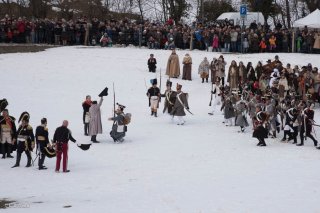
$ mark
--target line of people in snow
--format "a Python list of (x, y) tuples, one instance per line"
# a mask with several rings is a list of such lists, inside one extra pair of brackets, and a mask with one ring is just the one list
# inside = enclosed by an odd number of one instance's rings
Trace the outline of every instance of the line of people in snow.
[[(12, 17), (6, 15), (0, 22), (0, 42), (27, 43), (43, 43), (59, 45), (99, 45), (104, 46), (121, 45), (125, 46), (132, 45), (137, 46), (140, 44), (151, 49), (197, 49), (210, 51), (225, 52), (292, 52), (292, 48), (294, 52), (315, 53), (319, 53), (320, 49), (320, 32), (306, 27), (302, 30), (298, 29), (285, 29), (279, 22), (273, 30), (254, 21), (242, 33), (241, 26), (237, 25), (230, 20), (209, 23), (193, 22), (191, 26), (183, 23), (175, 23), (171, 18), (166, 22), (158, 22), (146, 20), (139, 22), (127, 19), (119, 20), (99, 20), (96, 18), (89, 20), (85, 17), (80, 17), (74, 20), (57, 19), (51, 20), (47, 18), (43, 19), (29, 20), (24, 17)], [(295, 47), (291, 47), (294, 39)], [(295, 32), (295, 38), (292, 36)]]
[[(202, 82), (207, 81), (211, 74), (212, 88), (212, 111), (208, 113), (213, 116), (219, 104), (224, 112), (225, 124), (229, 126), (234, 125), (240, 126), (240, 132), (244, 132), (249, 123), (247, 117), (249, 117), (253, 126), (253, 136), (259, 140), (258, 146), (266, 146), (264, 139), (270, 136), (274, 138), (283, 130), (284, 134), (281, 141), (285, 142), (292, 141), (300, 147), (308, 137), (313, 141), (314, 146), (320, 149), (317, 139), (313, 136), (314, 126), (318, 126), (314, 120), (314, 112), (313, 107), (319, 99), (320, 89), (320, 75), (317, 68), (309, 64), (300, 70), (296, 65), (292, 70), (290, 63), (285, 68), (277, 56), (273, 62), (269, 61), (265, 66), (260, 61), (254, 70), (250, 61), (246, 67), (240, 62), (238, 67), (235, 61), (231, 62), (227, 76), (225, 72), (226, 63), (222, 55), (217, 59), (213, 59), (210, 65), (206, 58), (199, 64), (199, 72)], [(22, 113), (18, 121), (19, 125), (18, 130), (15, 125), (15, 118), (9, 115), (9, 111), (5, 108), (8, 104), (4, 98), (0, 103), (2, 114), (0, 118), (0, 133), (2, 158), (12, 158), (12, 150), (17, 149), (17, 159), (13, 168), (20, 166), (21, 156), (24, 151), (27, 157), (27, 167), (31, 167), (32, 159), (31, 153), (34, 149), (36, 143), (39, 153), (38, 170), (46, 169), (44, 162), (45, 156), (57, 155), (56, 172), (60, 172), (60, 163), (63, 158), (63, 172), (70, 172), (67, 168), (68, 150), (68, 140), (76, 142), (68, 128), (68, 121), (64, 121), (56, 130), (51, 144), (49, 140), (46, 118), (41, 119), (41, 124), (37, 127), (34, 136), (33, 129), (29, 124), (30, 115), (26, 112)], [(152, 87), (148, 88), (147, 95), (150, 101), (151, 115), (157, 117), (157, 111), (161, 98), (164, 98), (164, 107), (163, 112), (167, 112), (178, 119), (178, 125), (185, 125), (185, 111), (190, 113), (188, 101), (188, 93), (182, 92), (182, 84), (177, 84), (176, 91), (172, 91), (172, 82), (168, 79), (164, 95), (157, 86), (157, 78), (151, 81)], [(101, 117), (100, 108), (103, 101), (102, 96), (99, 102), (92, 100), (88, 95), (83, 103), (83, 112), (84, 134), (91, 136), (91, 141), (97, 144), (96, 135), (102, 133)], [(124, 111), (125, 106), (119, 104), (114, 116), (108, 119), (114, 122), (110, 134), (115, 142), (123, 142), (127, 129), (128, 119)], [(180, 74), (179, 58), (174, 49), (168, 60), (166, 72), (169, 78), (179, 78)], [(183, 61), (184, 66), (182, 80), (191, 80), (191, 68), (192, 60), (189, 54)], [(156, 60), (152, 54), (148, 62), (150, 72), (156, 72)], [(270, 74), (270, 66), (274, 66)], [(298, 144), (298, 135), (301, 140)]]
[[(259, 140), (258, 146), (266, 146), (265, 138), (269, 137), (276, 138), (282, 129), (283, 131), (282, 143), (291, 141), (298, 146), (303, 146), (306, 138), (310, 138), (313, 142), (314, 146), (320, 149), (317, 139), (313, 136), (314, 128), (317, 125), (314, 120), (314, 112), (313, 108), (316, 102), (320, 103), (320, 74), (317, 67), (313, 67), (310, 63), (306, 66), (303, 66), (301, 70), (296, 65), (293, 70), (289, 63), (285, 68), (277, 55), (274, 61), (268, 60), (266, 65), (262, 65), (261, 61), (254, 69), (250, 61), (246, 68), (241, 61), (239, 65), (233, 60), (229, 67), (228, 73), (225, 72), (227, 63), (224, 60), (223, 54), (217, 59), (214, 58), (210, 64), (206, 56), (199, 66), (198, 72), (203, 83), (208, 81), (210, 74), (212, 86), (210, 103), (212, 110), (208, 114), (213, 116), (218, 105), (221, 105), (220, 111), (223, 111), (226, 126), (240, 126), (239, 132), (245, 132), (245, 128), (251, 123), (253, 128), (253, 136)], [(167, 88), (164, 94), (161, 94), (160, 90), (157, 85), (157, 78), (150, 81), (152, 85), (147, 92), (151, 110), (151, 115), (157, 116), (157, 109), (162, 96), (165, 98), (164, 108), (163, 113), (167, 110), (169, 114), (178, 118), (178, 125), (182, 125), (186, 122), (182, 117), (186, 115), (184, 110), (189, 110), (188, 101), (188, 94), (181, 92), (182, 85), (177, 84), (177, 92), (171, 90), (172, 83), (169, 79), (166, 84)], [(168, 59), (166, 73), (169, 78), (179, 78), (180, 74), (180, 70), (179, 57), (174, 49)], [(184, 66), (183, 71), (182, 80), (191, 80), (191, 67), (186, 67), (185, 64), (189, 65), (193, 63), (188, 53), (183, 61)], [(153, 54), (148, 61), (149, 72), (152, 66), (152, 72), (155, 72), (156, 66), (149, 61), (156, 61)], [(298, 134), (300, 139), (300, 143), (298, 143)], [(251, 122), (247, 121), (249, 116)], [(270, 67), (272, 71), (270, 74)]]
[[(20, 163), (23, 151), (26, 155), (27, 159), (26, 167), (31, 167), (36, 159), (38, 157), (38, 170), (46, 170), (47, 168), (44, 164), (45, 158), (46, 156), (51, 157), (56, 156), (56, 166), (55, 171), (59, 173), (62, 156), (63, 158), (63, 172), (71, 172), (67, 169), (68, 153), (68, 141), (77, 142), (72, 136), (71, 132), (68, 128), (68, 121), (64, 120), (61, 126), (56, 129), (53, 138), (52, 143), (50, 143), (47, 125), (47, 118), (41, 118), (41, 123), (34, 131), (32, 126), (29, 124), (30, 116), (29, 112), (22, 112), (18, 121), (19, 125), (17, 129), (15, 123), (16, 119), (14, 117), (9, 115), (8, 109), (6, 109), (7, 103), (6, 98), (0, 101), (2, 114), (0, 117), (0, 123), (1, 147), (2, 159), (9, 158), (13, 158), (12, 153), (15, 150), (17, 154), (16, 161), (12, 168), (20, 167)], [(36, 157), (33, 161), (32, 155), (36, 145)]]
[[(62, 172), (67, 173), (71, 171), (68, 168), (68, 158), (69, 140), (75, 143), (77, 142), (73, 137), (71, 132), (68, 128), (69, 122), (66, 120), (63, 121), (61, 126), (55, 129), (53, 138), (50, 143), (49, 136), (49, 132), (47, 126), (48, 122), (46, 118), (42, 118), (40, 124), (34, 132), (33, 127), (29, 124), (30, 116), (29, 112), (22, 112), (18, 121), (18, 129), (16, 126), (16, 120), (14, 116), (9, 115), (9, 110), (5, 107), (9, 104), (5, 98), (0, 101), (0, 110), (1, 114), (0, 119), (0, 152), (2, 155), (2, 159), (13, 158), (12, 154), (15, 150), (17, 152), (16, 163), (11, 167), (14, 168), (19, 167), (23, 151), (26, 155), (27, 159), (26, 167), (31, 167), (38, 157), (38, 170), (46, 170), (47, 168), (44, 163), (46, 157), (56, 157), (56, 161), (55, 172), (59, 173), (62, 160)], [(103, 101), (102, 96), (99, 102), (95, 101), (91, 101), (91, 97), (88, 95), (82, 105), (84, 110), (83, 114), (83, 118), (85, 135), (90, 135), (92, 142), (97, 143), (96, 136), (102, 133), (100, 107)], [(113, 117), (107, 119), (114, 122), (110, 134), (114, 141), (115, 142), (123, 142), (127, 129), (126, 125), (130, 123), (131, 115), (130, 113), (124, 114), (124, 110), (125, 106), (117, 103), (117, 108)], [(77, 146), (84, 150), (88, 150), (91, 144), (78, 144)], [(34, 159), (32, 157), (34, 149), (36, 151), (36, 155)]]

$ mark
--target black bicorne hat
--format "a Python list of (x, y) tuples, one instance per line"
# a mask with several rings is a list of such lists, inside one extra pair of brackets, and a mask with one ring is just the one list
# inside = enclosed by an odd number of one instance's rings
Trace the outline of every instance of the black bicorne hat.
[(43, 153), (44, 151), (44, 153), (47, 157), (51, 158), (56, 156), (56, 152), (55, 152), (54, 148), (50, 147), (45, 147)]
[(172, 86), (172, 82), (168, 80), (167, 79), (166, 86), (170, 86), (171, 87)]
[(91, 145), (92, 144), (77, 144), (77, 146), (81, 149), (85, 151), (89, 149)]
[(108, 96), (108, 88), (106, 87), (99, 95), (99, 97), (106, 96)]
[(0, 113), (7, 107), (8, 103), (6, 99), (2, 99), (1, 101), (0, 99)]
[(156, 85), (157, 83), (157, 79), (151, 79), (150, 82), (152, 85)]
[(30, 116), (30, 114), (29, 113), (25, 111), (25, 112), (22, 113), (19, 118), (18, 123), (23, 120), (29, 122)]
[(115, 103), (117, 104), (119, 108), (123, 110), (126, 106), (122, 105), (123, 104)]

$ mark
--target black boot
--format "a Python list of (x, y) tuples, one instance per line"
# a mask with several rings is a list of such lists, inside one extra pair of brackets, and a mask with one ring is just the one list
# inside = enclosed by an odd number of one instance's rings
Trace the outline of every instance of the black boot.
[(296, 144), (296, 146), (304, 146), (304, 143), (302, 141), (300, 144)]
[(295, 137), (293, 138), (294, 140), (293, 144), (297, 144), (297, 138)]
[(21, 158), (21, 153), (17, 152), (17, 155), (16, 164), (10, 168), (12, 168), (19, 167)]
[(28, 160), (27, 163), (26, 167), (31, 167), (31, 160), (32, 160), (31, 156), (30, 151), (26, 151), (27, 159)]
[(318, 141), (316, 139), (314, 142), (314, 146), (317, 147), (318, 143)]
[(206, 82), (208, 83), (208, 78), (206, 78)]
[(100, 142), (96, 140), (96, 135), (92, 135), (94, 136), (91, 136), (91, 141), (94, 143), (98, 143)]
[[(290, 135), (288, 133), (290, 132), (286, 130), (284, 131), (284, 135), (281, 141), (286, 141), (287, 135)], [(290, 139), (290, 136), (289, 137)]]
[(44, 164), (45, 156), (42, 152), (40, 155), (39, 153), (39, 161), (38, 162), (39, 170), (42, 168), (46, 168), (42, 165)]
[(45, 156), (45, 154), (41, 153), (39, 157), (39, 170), (43, 170), (48, 169), (42, 164), (44, 164)]
[(3, 154), (2, 159), (5, 159), (6, 153), (6, 148), (5, 143), (3, 144), (1, 144), (2, 154)]
[(260, 146), (266, 146), (266, 144), (264, 140), (264, 138), (262, 138), (261, 140), (260, 138), (261, 144)]
[(154, 113), (152, 109), (151, 112), (151, 116), (155, 114)]
[(11, 155), (12, 149), (12, 145), (11, 144), (7, 144), (7, 158), (15, 158)]
[(89, 125), (90, 124), (86, 123), (84, 125), (84, 135), (87, 136), (88, 136), (88, 133)]
[(202, 78), (202, 83), (204, 83), (204, 78)]
[(157, 117), (157, 112), (154, 112), (154, 116)]

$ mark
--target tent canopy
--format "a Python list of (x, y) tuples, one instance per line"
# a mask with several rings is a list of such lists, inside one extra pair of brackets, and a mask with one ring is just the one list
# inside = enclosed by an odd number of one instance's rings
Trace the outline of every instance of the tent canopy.
[(320, 10), (318, 9), (317, 9), (311, 13), (307, 16), (298, 20), (297, 20), (293, 23), (293, 27), (298, 28), (302, 28), (306, 26), (309, 28), (311, 28), (320, 29)]

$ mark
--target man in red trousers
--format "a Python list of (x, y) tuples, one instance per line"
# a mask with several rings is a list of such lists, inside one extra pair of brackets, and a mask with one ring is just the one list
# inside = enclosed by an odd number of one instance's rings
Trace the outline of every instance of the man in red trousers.
[(62, 155), (63, 155), (63, 172), (70, 172), (70, 170), (67, 170), (68, 154), (68, 141), (71, 140), (72, 142), (76, 142), (76, 140), (72, 137), (71, 132), (67, 127), (68, 127), (68, 121), (66, 120), (64, 120), (62, 126), (57, 128), (54, 134), (53, 142), (55, 146), (57, 160), (56, 163), (56, 172), (59, 172), (60, 168), (60, 164)]

